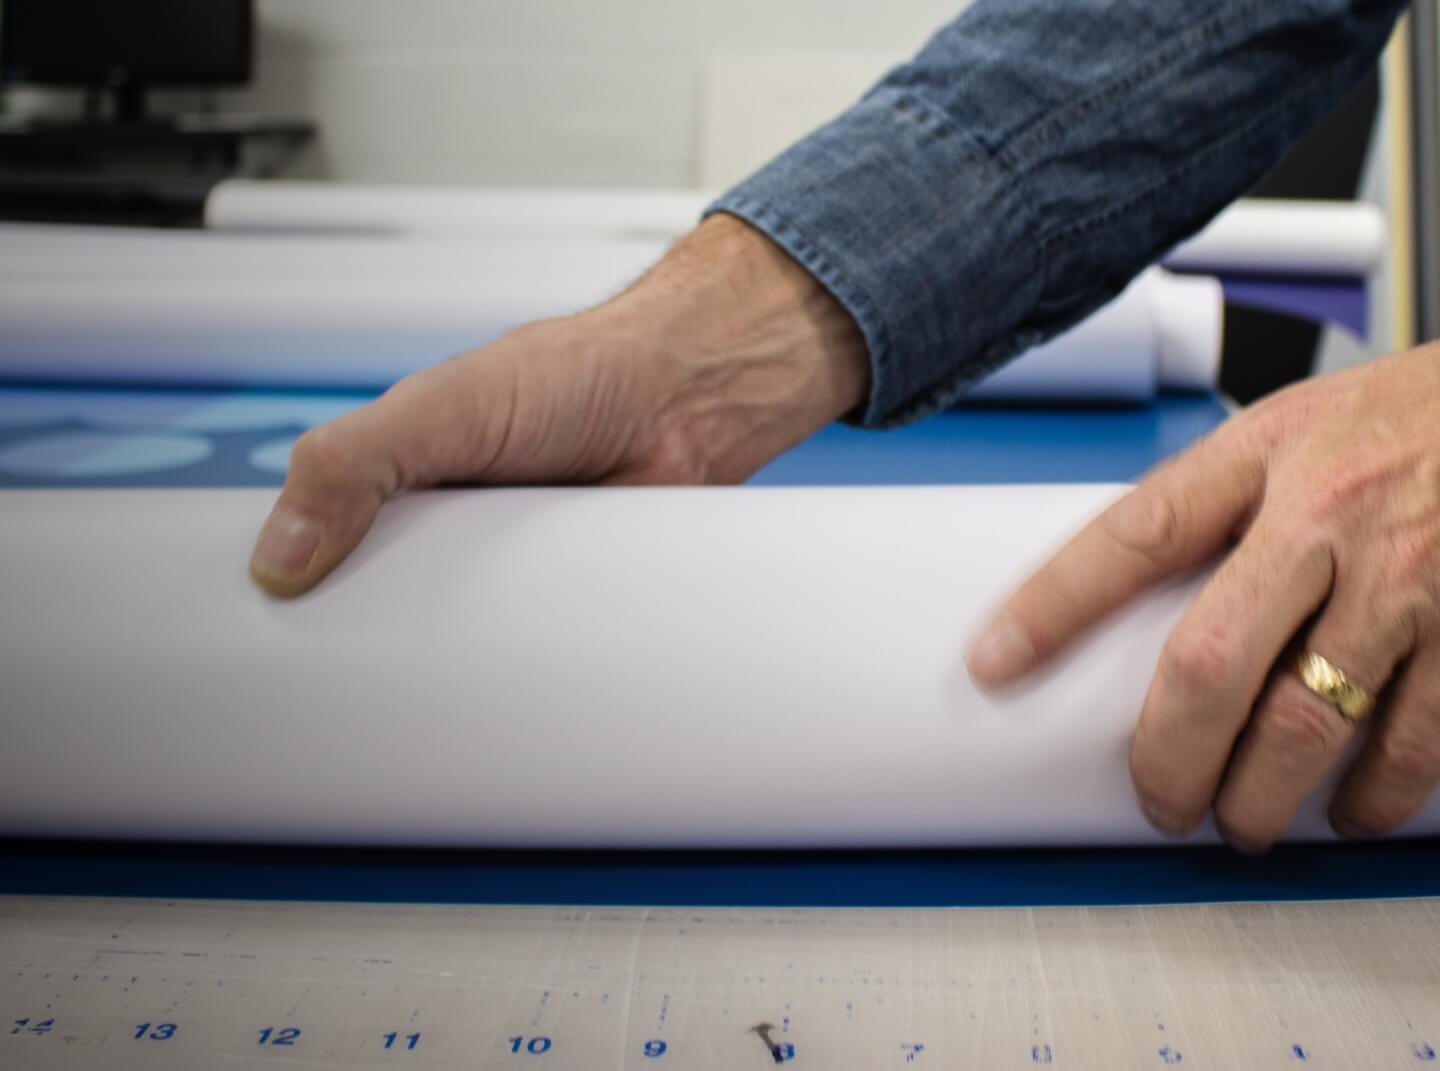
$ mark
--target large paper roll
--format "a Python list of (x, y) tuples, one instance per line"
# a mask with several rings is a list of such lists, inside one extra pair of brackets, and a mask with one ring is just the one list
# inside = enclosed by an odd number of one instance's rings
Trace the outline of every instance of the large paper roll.
[[(510, 300), (537, 291), (537, 280), (548, 278), (550, 287), (538, 289), (563, 296), (577, 280), (589, 286), (582, 298), (591, 302), (629, 281), (663, 254), (668, 244), (660, 240), (601, 238), (591, 235), (484, 236), (402, 238), (353, 235), (243, 233), (232, 234), (116, 227), (0, 223), (0, 243), (7, 255), (0, 259), (0, 286), (7, 288), (28, 282), (62, 284), (76, 279), (110, 284), (127, 279), (142, 285), (171, 286), (193, 280), (216, 280), (235, 287), (263, 279), (293, 280), (333, 275), (343, 281), (371, 278), (392, 282), (418, 276), (428, 284), (451, 276), (471, 281), (483, 301), (488, 286), (504, 287), (499, 296)], [(244, 303), (243, 290), (235, 296)]]
[(214, 230), (454, 236), (460, 234), (573, 237), (627, 237), (673, 239), (693, 228), (715, 195), (690, 189), (607, 189), (471, 188), (452, 186), (380, 185), (235, 179), (218, 183), (206, 199), (204, 225)]
[(1207, 276), (1186, 277), (1155, 269), (1142, 274), (1120, 297), (1103, 307), (1076, 328), (1028, 352), (975, 385), (966, 396), (972, 400), (1146, 401), (1163, 389), (1201, 391), (1216, 388), (1223, 340), (1222, 329), (1224, 300), (1219, 281)]
[(531, 320), (574, 313), (608, 298), (639, 276), (664, 251), (661, 243), (636, 241), (496, 240), (463, 242), (296, 238), (15, 227), (0, 229), (0, 241), (13, 256), (0, 271), (0, 377), (36, 381), (379, 388)]
[[(487, 343), (527, 321), (577, 312), (617, 293), (663, 254), (661, 242), (610, 238), (448, 240), (146, 232), (108, 228), (0, 227), (7, 258), (0, 262), (0, 377), (37, 381), (379, 388), (466, 349)], [(1212, 279), (1182, 279), (1156, 271), (1144, 275), (1124, 295), (1075, 330), (1021, 358), (981, 385), (973, 396), (992, 399), (1147, 400), (1162, 386), (1204, 390), (1215, 383), (1220, 351), (1221, 293)]]
[(1376, 206), (1362, 202), (1255, 199), (1239, 201), (1214, 219), (1203, 231), (1173, 250), (1163, 259), (1168, 266), (1185, 270), (1211, 271), (1223, 274), (1365, 278), (1379, 267), (1386, 243), (1385, 217)]
[[(219, 230), (326, 234), (340, 232), (383, 234), (676, 238), (694, 226), (713, 195), (689, 189), (615, 190), (470, 188), (243, 180), (218, 183), (206, 202), (206, 226)], [(1353, 202), (1244, 199), (1231, 206), (1200, 234), (1177, 248), (1165, 259), (1173, 267), (1250, 274), (1365, 276), (1378, 267), (1385, 243), (1384, 217), (1374, 205)]]
[[(1047, 551), (1117, 492), (1112, 487), (513, 490), (417, 494), (388, 509), (358, 554), (310, 597), (287, 603), (262, 597), (243, 572), (250, 543), (273, 498), (268, 492), (3, 492), (0, 500), (0, 702), (6, 733), (0, 752), (0, 834), (362, 844), (536, 846), (862, 846), (1148, 843), (1157, 839), (1135, 808), (1125, 757), (1152, 664), (1196, 581), (1151, 593), (1098, 630), (1040, 682), (1001, 700), (979, 695), (963, 671), (962, 650), (995, 601)], [(1322, 791), (1306, 804), (1292, 835), (1328, 838)], [(1440, 832), (1440, 803), (1432, 802), (1409, 830)]]

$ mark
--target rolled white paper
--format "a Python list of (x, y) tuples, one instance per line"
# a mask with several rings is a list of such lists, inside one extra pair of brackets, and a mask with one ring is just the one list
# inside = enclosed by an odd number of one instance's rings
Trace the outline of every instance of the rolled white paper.
[(577, 312), (614, 295), (656, 260), (665, 248), (659, 242), (542, 239), (457, 242), (256, 236), (14, 227), (0, 229), (0, 242), (12, 255), (0, 269), (0, 376), (38, 381), (378, 388), (469, 348), (486, 344), (523, 322)]
[[(529, 189), (357, 185), (321, 182), (231, 180), (217, 184), (207, 200), (205, 220), (209, 228), (232, 231), (345, 232), (381, 234), (677, 238), (693, 227), (714, 194), (683, 188), (639, 190)], [(1171, 252), (1164, 261), (1176, 268), (1258, 274), (1366, 276), (1378, 266), (1385, 247), (1385, 220), (1376, 206), (1359, 202), (1242, 199), (1220, 214), (1206, 229)]]
[[(244, 573), (251, 542), (273, 499), (266, 491), (0, 492), (0, 696), (6, 733), (0, 752), (0, 834), (411, 845), (716, 847), (1100, 844), (1156, 842), (1134, 803), (1125, 757), (1152, 665), (1197, 580), (1150, 593), (1098, 629), (1042, 680), (1003, 700), (979, 695), (963, 670), (962, 651), (997, 600), (1064, 535), (1113, 498), (1115, 487), (509, 490), (417, 494), (387, 509), (358, 554), (312, 595), (289, 603), (262, 597)], [(1304, 805), (1291, 836), (1327, 839), (1323, 788)], [(1408, 831), (1440, 831), (1440, 804), (1433, 800)]]
[(371, 185), (318, 182), (231, 179), (218, 183), (205, 200), (204, 225), (214, 230), (435, 235), (478, 234), (488, 236), (677, 238), (695, 226), (714, 194), (688, 189), (621, 190), (603, 189), (470, 188), (450, 186)]
[(1219, 281), (1207, 276), (1184, 277), (1155, 268), (1139, 276), (1124, 293), (1073, 329), (1026, 353), (978, 383), (966, 396), (973, 400), (1038, 400), (1143, 401), (1153, 398), (1159, 389), (1210, 390), (1217, 384), (1221, 354), (1224, 301)]
[(1386, 245), (1385, 216), (1376, 206), (1362, 202), (1253, 199), (1239, 201), (1214, 219), (1203, 231), (1170, 252), (1163, 260), (1166, 265), (1178, 269), (1224, 273), (1291, 276), (1365, 277), (1379, 267)]
[(299, 278), (334, 274), (343, 279), (369, 277), (391, 280), (418, 274), (432, 281), (448, 274), (477, 276), (480, 283), (506, 282), (484, 274), (507, 263), (526, 289), (534, 290), (536, 276), (545, 269), (558, 276), (556, 290), (572, 278), (601, 277), (606, 288), (625, 284), (662, 254), (668, 243), (657, 240), (596, 239), (592, 236), (509, 236), (405, 239), (373, 236), (253, 233), (217, 234), (202, 231), (0, 223), (0, 287), (29, 281), (122, 280), (169, 285), (196, 277), (242, 283), (261, 278)]
[[(464, 350), (485, 344), (527, 321), (577, 312), (617, 293), (664, 253), (663, 242), (612, 238), (451, 240), (187, 233), (16, 225), (0, 228), (7, 257), (0, 264), (0, 377), (42, 381), (379, 388)], [(1220, 352), (1221, 294), (1212, 280), (1181, 280), (1152, 270), (1103, 311), (1062, 337), (1025, 355), (982, 384), (972, 396), (995, 399), (1146, 400), (1161, 386), (1203, 388), (1214, 385)]]

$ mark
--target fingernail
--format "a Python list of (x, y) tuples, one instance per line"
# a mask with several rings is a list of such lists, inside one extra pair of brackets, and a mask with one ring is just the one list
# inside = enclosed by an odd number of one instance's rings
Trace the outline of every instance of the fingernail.
[(982, 682), (1004, 682), (1023, 674), (1034, 662), (1035, 650), (1028, 638), (1007, 618), (1001, 617), (991, 622), (972, 647), (967, 661), (972, 676)]
[(266, 521), (259, 535), (251, 560), (252, 568), (259, 572), (281, 578), (297, 578), (303, 575), (320, 544), (321, 532), (319, 525), (307, 518), (287, 510), (276, 510)]
[(1187, 819), (1161, 806), (1146, 800), (1141, 800), (1141, 810), (1145, 817), (1158, 831), (1169, 836), (1177, 837), (1186, 835), (1190, 830), (1192, 823)]

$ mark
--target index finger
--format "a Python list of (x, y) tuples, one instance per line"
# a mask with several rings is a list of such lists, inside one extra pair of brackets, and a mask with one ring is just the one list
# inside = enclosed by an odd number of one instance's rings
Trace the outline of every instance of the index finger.
[(990, 689), (1013, 682), (1046, 662), (1087, 628), (1142, 591), (1169, 576), (1196, 567), (1219, 550), (1252, 513), (1264, 487), (1264, 461), (1246, 448), (1242, 438), (1222, 429), (1154, 472), (1093, 520), (1010, 596), (975, 642), (968, 656), (969, 671), (977, 684)]

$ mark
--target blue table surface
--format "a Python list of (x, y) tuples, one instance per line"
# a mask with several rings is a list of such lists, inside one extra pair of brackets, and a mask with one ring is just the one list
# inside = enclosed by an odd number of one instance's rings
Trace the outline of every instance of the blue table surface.
[[(544, 853), (327, 849), (0, 840), (0, 893), (155, 897), (552, 904), (735, 906), (1017, 906), (1440, 896), (1440, 840), (1282, 847), (1264, 859), (1244, 859), (1218, 848), (906, 852)], [(137, 487), (278, 486), (291, 443), (301, 430), (364, 402), (366, 395), (304, 392), (99, 390), (0, 387), (0, 487)], [(1019, 409), (995, 407), (948, 412), (903, 431), (880, 434), (832, 426), (761, 471), (752, 482), (767, 484), (845, 484), (1127, 481), (1212, 429), (1226, 412), (1212, 396), (1173, 396), (1144, 407)]]
[[(306, 428), (342, 414), (373, 397), (369, 394), (248, 390), (74, 389), (0, 386), (0, 488), (55, 487), (279, 487), (293, 440)], [(1125, 481), (1197, 439), (1225, 417), (1225, 408), (1213, 396), (1174, 395), (1147, 406), (1030, 409), (994, 407), (949, 411), (906, 429), (881, 433), (833, 425), (762, 469), (751, 481), (760, 484), (883, 484)]]

